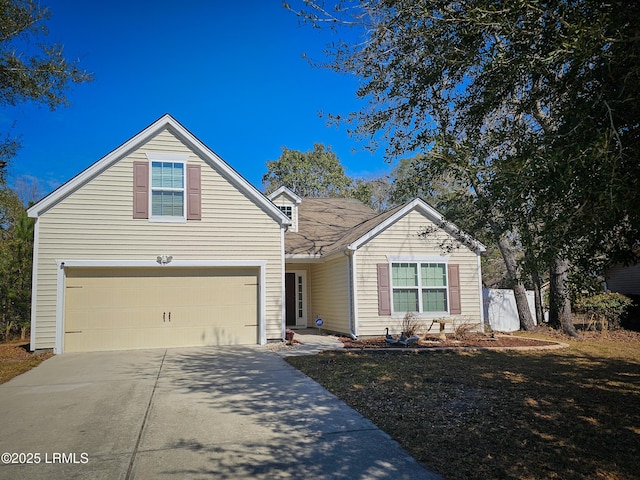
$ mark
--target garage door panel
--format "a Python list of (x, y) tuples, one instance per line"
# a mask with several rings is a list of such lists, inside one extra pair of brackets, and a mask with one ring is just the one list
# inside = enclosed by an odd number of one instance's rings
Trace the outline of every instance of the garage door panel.
[(236, 278), (224, 277), (212, 284), (205, 281), (201, 278), (195, 278), (200, 284), (193, 284), (185, 286), (168, 286), (175, 301), (182, 303), (186, 302), (191, 305), (210, 305), (212, 292), (217, 298), (216, 305), (236, 305), (241, 302), (252, 301), (256, 301), (256, 277), (245, 276), (235, 277)]
[(254, 344), (258, 343), (258, 296), (257, 271), (248, 269), (191, 269), (169, 268), (141, 269), (76, 269), (68, 270), (65, 292), (65, 352), (209, 345)]

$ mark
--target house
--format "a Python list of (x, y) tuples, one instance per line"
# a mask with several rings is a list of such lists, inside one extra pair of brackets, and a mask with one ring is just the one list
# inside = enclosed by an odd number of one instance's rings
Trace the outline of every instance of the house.
[[(605, 272), (605, 290), (620, 293), (625, 295), (640, 296), (640, 262), (637, 261), (628, 265), (620, 263), (610, 266)], [(636, 259), (640, 257), (640, 249), (635, 248), (634, 253)]]
[(427, 226), (441, 225), (443, 217), (420, 198), (380, 215), (359, 202), (348, 199), (302, 199), (284, 187), (266, 197), (172, 117), (165, 115), (27, 210), (36, 221), (34, 250), (31, 349), (52, 349), (57, 353), (67, 352), (206, 345), (259, 344), (283, 338), (285, 329), (312, 326), (322, 317), (325, 330), (358, 336), (380, 335), (386, 326), (396, 330), (406, 310), (428, 319), (446, 317), (453, 322), (448, 329), (461, 322), (482, 325), (480, 254), (484, 246), (467, 236), (449, 253), (437, 246), (452, 235), (445, 227), (435, 227), (429, 236), (418, 235)]

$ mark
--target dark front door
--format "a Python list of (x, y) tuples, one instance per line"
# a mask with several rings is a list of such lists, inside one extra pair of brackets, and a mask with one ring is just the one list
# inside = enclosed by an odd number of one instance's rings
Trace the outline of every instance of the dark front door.
[(286, 311), (286, 326), (296, 326), (296, 277), (295, 273), (285, 273), (285, 289), (286, 305), (285, 303)]

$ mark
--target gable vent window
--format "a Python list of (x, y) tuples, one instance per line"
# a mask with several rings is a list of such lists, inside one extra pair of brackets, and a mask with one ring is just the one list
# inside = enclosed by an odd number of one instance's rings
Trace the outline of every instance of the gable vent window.
[(185, 218), (185, 166), (183, 163), (171, 162), (160, 162), (152, 161), (151, 184), (151, 214), (155, 217), (172, 217)]
[(290, 206), (279, 206), (278, 208), (291, 220), (292, 218), (292, 207)]

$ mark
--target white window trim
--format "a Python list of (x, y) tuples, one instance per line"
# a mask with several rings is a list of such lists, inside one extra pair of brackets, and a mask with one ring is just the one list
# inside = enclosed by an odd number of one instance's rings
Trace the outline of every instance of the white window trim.
[(414, 263), (418, 262), (423, 263), (442, 263), (449, 264), (449, 256), (405, 256), (388, 255), (387, 260), (391, 263), (397, 263), (401, 262), (408, 263)]
[[(393, 299), (393, 293), (396, 288), (401, 289), (416, 289), (418, 292), (418, 311), (412, 312), (419, 318), (441, 318), (450, 316), (449, 291), (449, 287), (448, 256), (387, 256), (389, 264), (389, 275), (390, 297), (391, 314), (392, 318), (401, 318), (408, 312), (404, 311), (396, 311)], [(444, 288), (447, 307), (447, 311), (429, 312), (424, 312), (420, 311), (423, 305), (422, 292), (423, 289), (428, 289), (429, 287), (422, 287), (421, 265), (429, 263), (444, 264), (445, 268), (446, 283), (445, 287), (436, 287), (440, 289)], [(393, 263), (408, 263), (417, 264), (418, 276), (417, 274), (418, 286), (400, 287), (395, 287), (393, 283)]]
[[(149, 216), (148, 218), (150, 222), (167, 223), (186, 223), (187, 219), (186, 217), (187, 201), (187, 175), (186, 166), (188, 159), (188, 155), (165, 154), (151, 153), (146, 154), (149, 164), (149, 189), (148, 208)], [(152, 181), (153, 171), (153, 162), (162, 162), (179, 163), (183, 165), (183, 186), (181, 189), (169, 188), (163, 188), (162, 191), (183, 191), (183, 209), (182, 216), (161, 216), (153, 215), (153, 211), (152, 198), (154, 189)]]

